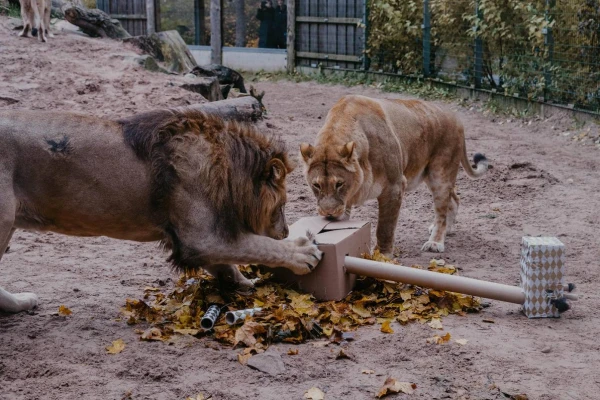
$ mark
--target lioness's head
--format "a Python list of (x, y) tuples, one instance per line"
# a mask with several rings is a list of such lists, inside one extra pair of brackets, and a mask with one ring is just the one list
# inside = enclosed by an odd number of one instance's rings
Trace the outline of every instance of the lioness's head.
[(300, 151), (305, 164), (305, 175), (307, 182), (317, 199), (317, 209), (319, 214), (328, 218), (338, 219), (344, 215), (349, 201), (361, 187), (363, 180), (363, 173), (356, 154), (354, 141), (338, 146), (314, 146), (305, 143), (301, 144)]

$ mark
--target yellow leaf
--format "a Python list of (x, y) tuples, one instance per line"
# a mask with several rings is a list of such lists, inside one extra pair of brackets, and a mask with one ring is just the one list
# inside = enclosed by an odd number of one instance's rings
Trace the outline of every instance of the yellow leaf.
[(439, 318), (432, 318), (432, 319), (428, 324), (431, 328), (436, 329), (442, 330), (443, 328), (441, 321)]
[(238, 362), (242, 365), (247, 365), (248, 361), (252, 356), (251, 352), (246, 354), (238, 354), (237, 356)]
[(456, 340), (455, 340), (458, 344), (463, 345), (467, 345), (465, 344), (469, 341), (466, 339), (458, 339)]
[(255, 308), (259, 307), (263, 307), (265, 303), (262, 301), (258, 299), (254, 299), (253, 307)]
[(351, 309), (357, 314), (363, 318), (367, 318), (371, 317), (371, 313), (366, 309), (365, 309), (363, 305), (359, 303), (360, 304), (355, 304), (351, 306)]
[(112, 344), (108, 346), (106, 346), (106, 349), (109, 354), (117, 354), (121, 352), (122, 352), (125, 347), (125, 343), (122, 339), (118, 339), (118, 340), (112, 342)]
[(70, 309), (63, 305), (61, 305), (60, 307), (59, 305), (58, 314), (61, 316), (68, 316), (72, 314), (72, 312)]
[(377, 395), (378, 398), (381, 398), (389, 394), (398, 393), (412, 394), (416, 388), (416, 384), (407, 382), (399, 382), (389, 376), (385, 381), (384, 386), (380, 390)]
[(287, 353), (289, 355), (297, 355), (299, 354), (299, 350), (297, 349), (292, 349), (290, 348)]
[(304, 395), (305, 400), (306, 399), (313, 400), (324, 400), (324, 394), (320, 389), (316, 387), (312, 387), (312, 388), (306, 391)]
[(394, 332), (390, 325), (390, 321), (389, 320), (383, 322), (381, 328), (381, 332), (386, 333), (392, 333)]

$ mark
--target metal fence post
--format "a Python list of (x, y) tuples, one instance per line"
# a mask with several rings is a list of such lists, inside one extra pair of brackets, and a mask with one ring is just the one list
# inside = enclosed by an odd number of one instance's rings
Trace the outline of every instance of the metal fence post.
[[(551, 67), (552, 67), (554, 47), (554, 40), (551, 26), (546, 26), (544, 30), (545, 61), (544, 66), (544, 87), (543, 96), (545, 102), (551, 100), (548, 89), (552, 83)], [(545, 20), (547, 24), (551, 22), (552, 18), (549, 11), (555, 6), (555, 0), (546, 0), (545, 15)]]
[(430, 17), (429, 0), (424, 0), (423, 5), (423, 23), (422, 27), (423, 33), (423, 76), (426, 77), (430, 76), (431, 72), (431, 41), (430, 37), (431, 31)]
[(369, 4), (368, 4), (370, 0), (364, 0), (363, 19), (364, 28), (363, 37), (363, 69), (367, 72), (370, 68), (370, 60), (367, 54), (368, 44), (368, 38), (369, 16)]
[(477, 20), (476, 26), (474, 27), (476, 35), (474, 45), (474, 82), (475, 88), (480, 88), (482, 83), (483, 57), (483, 45), (482, 40), (479, 34), (479, 25), (482, 18), (482, 14), (479, 9), (479, 1), (476, 1), (475, 4), (476, 22)]
[(286, 44), (287, 54), (287, 72), (292, 74), (295, 69), (296, 65), (295, 56), (295, 43), (296, 21), (296, 4), (295, 0), (287, 0), (287, 34), (286, 38), (287, 42)]

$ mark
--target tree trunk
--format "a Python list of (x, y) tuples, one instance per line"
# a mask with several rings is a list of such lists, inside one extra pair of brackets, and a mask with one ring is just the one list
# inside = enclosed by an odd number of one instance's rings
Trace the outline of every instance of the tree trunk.
[(168, 71), (180, 74), (189, 72), (194, 69), (197, 65), (195, 60), (185, 43), (176, 30), (159, 32), (148, 36), (138, 36), (129, 38), (124, 41), (134, 44), (148, 54), (152, 56), (158, 61), (162, 63)]
[(244, 121), (255, 121), (262, 117), (264, 108), (260, 102), (255, 97), (248, 96), (238, 98), (188, 106), (185, 108), (200, 110), (210, 114), (217, 115), (227, 120)]
[(245, 0), (235, 0), (236, 22), (236, 30), (235, 47), (246, 47), (246, 27), (247, 23), (245, 11)]
[(98, 9), (87, 9), (81, 6), (73, 5), (63, 9), (65, 15), (65, 19), (72, 24), (80, 27), (83, 32), (89, 36), (96, 37), (118, 39), (130, 38), (131, 36), (121, 25), (119, 21), (115, 19), (111, 19), (109, 15)]

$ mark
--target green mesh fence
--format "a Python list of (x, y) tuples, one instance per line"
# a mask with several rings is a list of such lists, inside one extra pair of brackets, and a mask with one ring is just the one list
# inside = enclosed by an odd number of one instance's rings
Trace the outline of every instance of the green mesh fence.
[(600, 112), (600, 0), (578, 0), (564, 1), (542, 0), (532, 1), (508, 0), (372, 0), (369, 5), (368, 40), (366, 53), (369, 58), (368, 69), (371, 71), (432, 78), (459, 85), (485, 89), (512, 96), (564, 105), (588, 111)]

